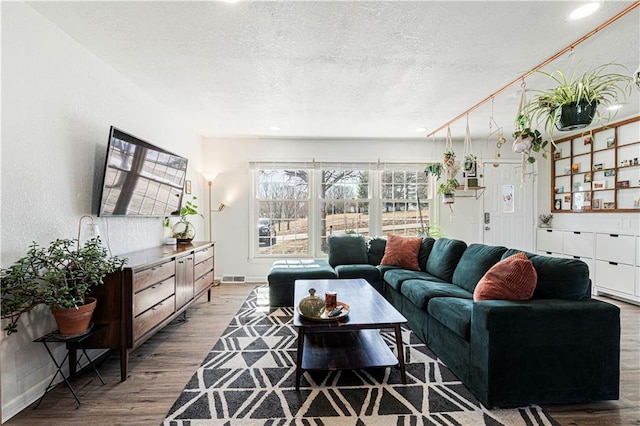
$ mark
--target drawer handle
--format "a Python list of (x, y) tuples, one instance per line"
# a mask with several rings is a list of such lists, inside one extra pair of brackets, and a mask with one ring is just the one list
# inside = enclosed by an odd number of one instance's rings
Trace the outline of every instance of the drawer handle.
[(610, 260), (609, 264), (612, 265), (616, 266), (619, 264), (616, 262), (611, 262)]
[(150, 309), (153, 311), (154, 311), (158, 308), (162, 306), (163, 303), (161, 303), (163, 302), (159, 303)]
[(578, 231), (574, 231), (573, 233), (577, 235), (580, 235), (582, 233)]
[(546, 230), (546, 232), (550, 233), (554, 231), (552, 230)]
[(550, 255), (553, 253), (548, 251), (547, 250), (546, 254)]
[(183, 264), (185, 262), (183, 261), (178, 261), (179, 264)]
[(619, 235), (617, 234), (610, 234), (610, 237), (619, 237)]
[(573, 256), (574, 259), (581, 259), (581, 257), (579, 256)]

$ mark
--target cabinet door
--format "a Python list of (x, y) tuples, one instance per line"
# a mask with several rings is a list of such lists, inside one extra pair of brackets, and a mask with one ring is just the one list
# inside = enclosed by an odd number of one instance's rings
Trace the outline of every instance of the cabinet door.
[(608, 261), (630, 265), (634, 264), (635, 257), (634, 252), (634, 237), (629, 235), (611, 234), (604, 234), (598, 233), (596, 236), (596, 259)]
[(189, 255), (176, 259), (176, 309), (179, 309), (194, 297), (194, 256), (192, 252)]
[(537, 250), (544, 253), (549, 255), (555, 253), (557, 254), (562, 253), (562, 231), (550, 229), (538, 229), (537, 234)]
[(594, 254), (594, 234), (590, 232), (570, 231), (564, 231), (563, 236), (563, 254), (570, 256), (575, 256), (593, 258)]
[(597, 260), (596, 263), (596, 272), (595, 283), (599, 290), (608, 289), (630, 296), (634, 296), (635, 288), (634, 272), (635, 267), (628, 265), (612, 262)]

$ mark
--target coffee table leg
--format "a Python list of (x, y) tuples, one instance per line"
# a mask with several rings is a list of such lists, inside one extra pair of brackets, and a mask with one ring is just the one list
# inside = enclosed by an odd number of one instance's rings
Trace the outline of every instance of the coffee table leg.
[(296, 390), (299, 390), (300, 383), (300, 379), (302, 374), (302, 361), (303, 357), (304, 339), (304, 327), (299, 327), (298, 330), (297, 353), (296, 370)]
[(406, 384), (406, 374), (404, 358), (403, 346), (402, 342), (401, 327), (400, 325), (395, 325), (395, 336), (397, 348), (399, 366), (401, 372), (401, 376), (403, 384)]

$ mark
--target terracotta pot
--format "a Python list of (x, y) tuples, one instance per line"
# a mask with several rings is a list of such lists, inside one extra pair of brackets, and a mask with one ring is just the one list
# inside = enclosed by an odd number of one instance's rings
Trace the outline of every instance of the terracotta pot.
[(83, 334), (88, 330), (94, 310), (96, 306), (97, 300), (91, 297), (86, 297), (84, 305), (78, 306), (78, 309), (74, 308), (61, 308), (51, 309), (57, 323), (60, 335), (65, 336), (70, 336)]

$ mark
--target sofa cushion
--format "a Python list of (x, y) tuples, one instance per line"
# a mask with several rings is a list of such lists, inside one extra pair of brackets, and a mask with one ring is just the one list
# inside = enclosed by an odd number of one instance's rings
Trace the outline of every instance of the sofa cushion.
[(506, 247), (496, 246), (490, 246), (482, 244), (470, 244), (464, 252), (454, 271), (452, 279), (452, 283), (470, 292), (474, 291), (477, 284), (489, 269), (501, 260), (503, 254), (507, 249)]
[(430, 280), (436, 282), (440, 282), (444, 283), (445, 282), (429, 274), (421, 271), (415, 271), (397, 268), (384, 272), (383, 278), (386, 283), (397, 291), (399, 292), (401, 291), (402, 283), (408, 280), (416, 279), (425, 280)]
[(423, 239), (419, 250), (418, 259), (418, 263), (421, 271), (426, 271), (426, 265), (427, 261), (432, 249), (436, 239), (429, 237), (423, 237)]
[(439, 238), (434, 243), (426, 264), (426, 272), (451, 284), (453, 274), (456, 267), (467, 246), (463, 241), (453, 239)]
[(400, 266), (404, 268), (419, 271), (420, 269), (418, 262), (418, 255), (422, 242), (422, 237), (405, 237), (389, 234), (387, 240), (384, 256), (381, 261), (381, 265), (389, 265)]
[(400, 289), (401, 294), (409, 301), (416, 306), (426, 311), (427, 305), (431, 299), (439, 297), (455, 297), (468, 299), (472, 299), (473, 295), (467, 291), (450, 283), (431, 281), (416, 279), (411, 279), (403, 282)]
[(531, 262), (527, 257), (526, 254), (521, 252), (508, 257), (502, 260), (489, 269), (477, 285), (473, 294), (474, 301), (487, 300), (529, 300), (534, 292), (537, 280), (537, 273)]
[(367, 255), (368, 259), (368, 263), (372, 265), (379, 265), (384, 255), (386, 244), (386, 239), (381, 237), (374, 237), (369, 240), (368, 244)]
[[(532, 299), (557, 299), (574, 300), (591, 299), (591, 294), (588, 265), (581, 260), (573, 259), (559, 258), (546, 256), (525, 252), (527, 256), (532, 263), (537, 273), (537, 283)], [(521, 252), (521, 250), (509, 249), (503, 255), (503, 259), (515, 253)]]
[(427, 310), (430, 315), (444, 326), (462, 338), (467, 342), (470, 342), (471, 326), (471, 320), (473, 309), (473, 300), (461, 298), (443, 297), (438, 297), (433, 299), (429, 302)]
[(351, 265), (339, 265), (335, 267), (335, 270), (338, 278), (344, 279), (359, 278), (363, 278), (371, 283), (378, 282), (381, 280), (380, 270), (375, 266), (367, 264), (355, 264)]
[(367, 248), (365, 240), (362, 235), (347, 235), (333, 236), (328, 237), (328, 261), (331, 266), (355, 264), (364, 264), (368, 263)]

